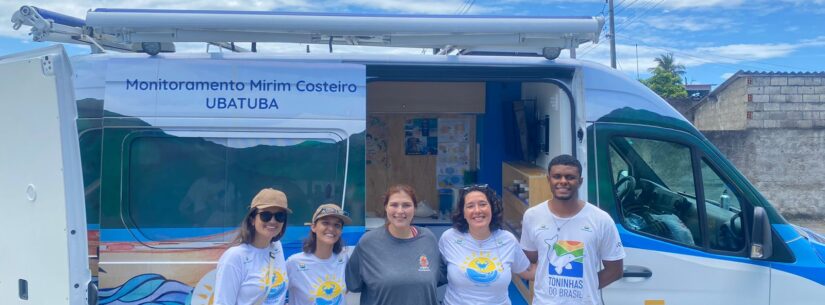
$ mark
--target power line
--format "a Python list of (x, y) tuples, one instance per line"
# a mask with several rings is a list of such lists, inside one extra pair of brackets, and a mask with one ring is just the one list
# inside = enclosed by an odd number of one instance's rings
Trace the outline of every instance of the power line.
[[(627, 9), (633, 6), (639, 0), (633, 0), (633, 1), (620, 9), (615, 13), (617, 15), (623, 12)], [(618, 8), (621, 6), (621, 2), (620, 4), (615, 7)]]
[(617, 31), (624, 29), (634, 22), (654, 9), (659, 5), (665, 1), (663, 0), (659, 0), (657, 3), (649, 7), (648, 9), (641, 13), (637, 15), (632, 19), (625, 23), (621, 24), (621, 28), (617, 29)]
[(455, 14), (460, 15), (466, 14), (471, 9), (474, 4), (475, 0), (470, 0), (461, 5), (458, 9), (455, 13)]
[[(745, 66), (760, 69), (766, 69), (766, 66), (770, 66), (800, 70), (805, 70), (801, 68), (790, 66), (757, 61), (746, 59), (701, 52), (690, 53), (685, 51), (671, 49), (663, 47), (657, 47), (641, 44), (645, 47), (662, 50), (687, 57), (709, 64), (714, 64), (725, 65), (735, 67)], [(739, 61), (739, 63), (731, 63), (717, 60), (709, 59), (708, 56), (714, 56)], [(622, 36), (625, 38), (632, 41), (639, 42), (638, 40)], [(759, 65), (750, 64), (752, 63), (755, 63)]]

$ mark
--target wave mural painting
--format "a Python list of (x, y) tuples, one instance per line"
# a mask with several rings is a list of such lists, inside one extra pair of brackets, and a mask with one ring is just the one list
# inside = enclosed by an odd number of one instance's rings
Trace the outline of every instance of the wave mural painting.
[(133, 277), (122, 285), (114, 288), (104, 289), (99, 292), (99, 304), (116, 305), (135, 305), (139, 304), (152, 305), (187, 305), (193, 288), (177, 281), (169, 280), (162, 276), (157, 274), (144, 274)]

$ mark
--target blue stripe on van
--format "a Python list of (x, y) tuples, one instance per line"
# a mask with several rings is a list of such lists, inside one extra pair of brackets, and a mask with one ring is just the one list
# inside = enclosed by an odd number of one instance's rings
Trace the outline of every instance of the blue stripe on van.
[(732, 256), (709, 253), (703, 251), (658, 240), (631, 232), (617, 225), (623, 245), (628, 248), (633, 248), (686, 255), (755, 265), (777, 269), (811, 280), (825, 286), (825, 263), (819, 259), (808, 242), (795, 231), (792, 226), (784, 224), (776, 224), (772, 226), (784, 241), (795, 240), (787, 244), (796, 258), (795, 263), (786, 263), (752, 260), (747, 257)]

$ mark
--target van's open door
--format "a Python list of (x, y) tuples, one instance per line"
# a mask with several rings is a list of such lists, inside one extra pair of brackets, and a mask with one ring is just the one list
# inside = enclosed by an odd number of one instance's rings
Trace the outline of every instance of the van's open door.
[(3, 249), (0, 253), (0, 304), (87, 304), (87, 288), (91, 280), (88, 266), (83, 187), (76, 120), (77, 114), (71, 81), (71, 69), (64, 48), (60, 45), (0, 58), (0, 151), (0, 239)]

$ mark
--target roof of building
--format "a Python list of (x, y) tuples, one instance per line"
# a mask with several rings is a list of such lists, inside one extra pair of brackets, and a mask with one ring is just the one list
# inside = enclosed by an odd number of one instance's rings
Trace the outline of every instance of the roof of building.
[(711, 88), (712, 84), (686, 84), (684, 86), (686, 90), (708, 90), (708, 92)]
[(701, 102), (696, 104), (693, 108), (697, 108), (703, 104), (708, 100), (715, 97), (720, 92), (740, 77), (759, 76), (800, 76), (805, 77), (814, 76), (825, 77), (825, 71), (788, 72), (776, 71), (749, 71), (739, 70), (714, 89), (706, 96), (702, 100)]

